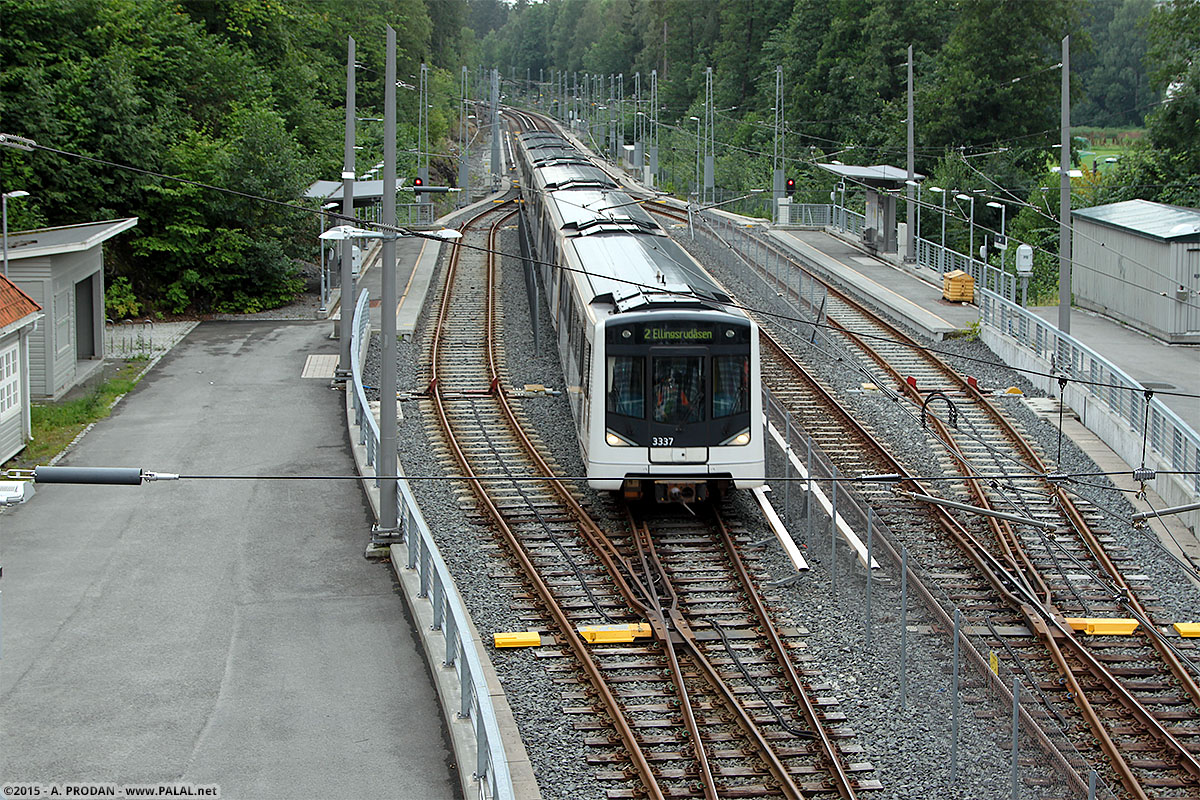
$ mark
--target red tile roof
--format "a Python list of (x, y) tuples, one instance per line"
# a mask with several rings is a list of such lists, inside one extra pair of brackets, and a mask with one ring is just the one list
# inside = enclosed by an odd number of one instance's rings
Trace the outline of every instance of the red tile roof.
[(40, 306), (24, 292), (4, 276), (0, 276), (0, 328), (3, 328), (41, 310)]

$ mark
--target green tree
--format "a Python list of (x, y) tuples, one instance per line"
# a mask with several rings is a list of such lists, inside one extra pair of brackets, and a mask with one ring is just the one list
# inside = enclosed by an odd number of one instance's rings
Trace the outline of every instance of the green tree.
[(1062, 73), (1054, 66), (1061, 61), (1061, 41), (1076, 22), (1078, 6), (1073, 0), (1042, 0), (1033, 4), (1015, 0), (964, 0), (955, 4), (955, 21), (943, 48), (938, 52), (929, 90), (921, 93), (916, 114), (921, 123), (923, 145), (935, 147), (967, 147), (1034, 146), (1023, 165), (1028, 172), (1038, 172), (1056, 138), (1050, 132), (1058, 128), (1058, 99)]
[(1072, 124), (1103, 127), (1140, 126), (1153, 96), (1144, 62), (1148, 45), (1146, 24), (1153, 8), (1153, 0), (1092, 0), (1085, 15), (1086, 31), (1091, 41), (1091, 50), (1073, 47), (1072, 70), (1080, 79), (1082, 97), (1072, 104)]

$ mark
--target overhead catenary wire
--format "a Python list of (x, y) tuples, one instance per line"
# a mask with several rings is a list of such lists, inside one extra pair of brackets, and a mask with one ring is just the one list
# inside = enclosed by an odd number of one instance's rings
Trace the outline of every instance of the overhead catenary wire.
[[(0, 133), (0, 145), (4, 145), (6, 139), (19, 140), (23, 145), (21, 149), (38, 149), (66, 157), (77, 158), (162, 179), (271, 204), (305, 214), (315, 214), (331, 220), (363, 226), (368, 226), (400, 235), (443, 241), (434, 234), (331, 212), (321, 208), (308, 207), (228, 188), (119, 163), (39, 144), (30, 140)], [(1058, 379), (1060, 374), (1012, 366), (999, 362), (940, 351), (930, 346), (904, 342), (897, 342), (909, 347), (995, 367), (1006, 368), (1021, 374)], [(785, 315), (742, 305), (736, 302), (723, 303), (715, 300), (708, 301), (762, 314), (770, 317), (823, 327), (834, 327), (823, 323), (813, 323)], [(1074, 384), (1129, 391), (1131, 387), (1069, 376), (1068, 381)], [(516, 254), (458, 241), (455, 246), (517, 258)], [(532, 264), (589, 275), (587, 271), (535, 259), (528, 259)], [(1200, 400), (1200, 395), (1170, 390), (1156, 390), (1156, 394)], [(614, 282), (628, 284), (644, 289), (656, 289), (628, 280), (605, 276)], [(870, 334), (860, 334), (865, 338), (873, 338), (894, 342), (898, 340)]]

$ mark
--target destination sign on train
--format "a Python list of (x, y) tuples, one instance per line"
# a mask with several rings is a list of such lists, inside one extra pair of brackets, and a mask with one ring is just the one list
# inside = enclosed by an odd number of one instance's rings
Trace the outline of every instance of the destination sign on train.
[(675, 343), (709, 342), (713, 341), (713, 330), (696, 327), (672, 328), (657, 326), (647, 326), (642, 329), (643, 335), (643, 341), (650, 342)]

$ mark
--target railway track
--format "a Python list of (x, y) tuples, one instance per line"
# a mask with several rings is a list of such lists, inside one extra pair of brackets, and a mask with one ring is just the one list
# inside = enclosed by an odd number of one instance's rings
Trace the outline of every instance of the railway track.
[[(1102, 754), (1110, 783), (1118, 783), (1130, 797), (1196, 797), (1200, 792), (1200, 692), (1180, 650), (1187, 647), (1161, 636), (1150, 584), (1147, 576), (1127, 577), (1103, 531), (1097, 530), (1098, 513), (1070, 495), (1042, 456), (976, 385), (837, 289), (826, 285), (818, 304), (800, 295), (794, 281), (772, 274), (759, 276), (791, 304), (802, 306), (831, 330), (826, 339), (856, 368), (889, 388), (917, 426), (928, 420), (962, 482), (942, 491), (980, 508), (1002, 511), (1026, 522), (978, 516), (964, 524), (914, 498), (935, 493), (913, 481), (902, 485), (903, 493), (879, 486), (865, 490), (872, 504), (896, 531), (914, 530), (912, 540), (918, 552), (945, 572), (962, 575), (962, 556), (970, 562), (972, 577), (948, 588), (969, 624), (985, 628), (996, 651), (1007, 654), (1008, 665), (1036, 686), (1050, 710), (1051, 723), (1063, 727), (1080, 751)], [(799, 360), (765, 330), (772, 323), (763, 320), (764, 380), (845, 474), (907, 473), (874, 438), (845, 415), (830, 394), (800, 367)], [(1086, 637), (1072, 629), (1071, 620), (1132, 618), (1140, 623), (1134, 635)], [(923, 542), (912, 523), (934, 517), (957, 545), (960, 556), (951, 556), (937, 543)], [(845, 430), (856, 428), (856, 447), (846, 447)], [(677, 222), (685, 221), (676, 209), (655, 208)], [(775, 246), (756, 238), (754, 248)], [(784, 260), (788, 255), (776, 249), (773, 257)]]
[[(858, 790), (877, 788), (831, 700), (812, 697), (821, 679), (801, 672), (802, 643), (796, 634), (778, 634), (741, 561), (736, 523), (647, 516), (610, 533), (599, 528), (528, 430), (516, 396), (507, 386), (498, 330), (496, 238), (515, 212), (512, 200), (482, 213), (463, 229), (464, 241), (488, 251), (454, 247), (428, 358), (429, 382), (424, 406), (459, 470), (522, 573), (521, 581), (550, 632), (541, 651), (548, 670), (585, 685), (566, 696), (574, 703), (565, 709), (588, 734), (592, 761), (610, 797), (855, 797)], [(588, 644), (588, 636), (603, 639), (614, 630), (633, 633), (626, 642)]]

